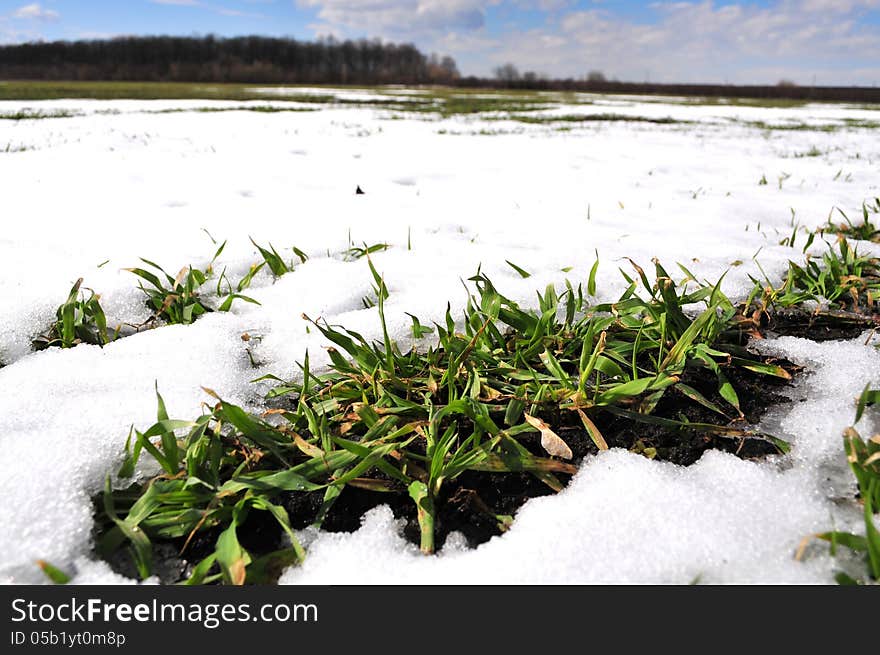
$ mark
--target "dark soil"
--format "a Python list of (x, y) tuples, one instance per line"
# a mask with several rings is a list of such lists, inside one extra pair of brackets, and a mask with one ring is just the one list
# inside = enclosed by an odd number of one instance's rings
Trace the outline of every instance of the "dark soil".
[(831, 310), (818, 313), (795, 309), (778, 309), (770, 316), (765, 316), (762, 322), (762, 330), (765, 336), (792, 336), (810, 339), (815, 341), (846, 340), (857, 338), (865, 331), (880, 327), (880, 316), (846, 311), (837, 311)]
[[(478, 546), (504, 530), (497, 517), (512, 516), (530, 498), (552, 494), (553, 490), (530, 473), (497, 474), (478, 472), (467, 472), (445, 484), (442, 496), (437, 499), (436, 544), (440, 548), (451, 531), (462, 532), (471, 546)], [(696, 462), (707, 449), (719, 449), (746, 459), (760, 458), (781, 453), (774, 442), (763, 436), (733, 437), (697, 430), (673, 430), (603, 413), (593, 419), (610, 447), (620, 447), (652, 455), (657, 459), (687, 466)], [(403, 487), (396, 493), (381, 493), (346, 487), (324, 521), (322, 529), (333, 532), (350, 532), (359, 529), (363, 513), (380, 504), (388, 504), (395, 516), (406, 521), (403, 534), (412, 543), (419, 544), (419, 529), (414, 505)], [(730, 421), (731, 427), (744, 428), (759, 421), (767, 409), (790, 401), (777, 392), (790, 385), (789, 381), (757, 374), (741, 369), (731, 369), (727, 375), (739, 394), (743, 416)], [(598, 449), (582, 426), (576, 414), (564, 411), (556, 417), (544, 417), (572, 450), (574, 463), (579, 463), (584, 457), (598, 453)], [(680, 394), (668, 393), (655, 409), (653, 415), (680, 420), (685, 417), (691, 423), (724, 423), (724, 418)], [(309, 525), (317, 514), (323, 497), (322, 491), (310, 494), (296, 493), (287, 494), (282, 501), (297, 528)], [(712, 373), (701, 368), (688, 371), (686, 382), (722, 409), (726, 405), (717, 392), (717, 380)], [(535, 455), (545, 456), (537, 432), (518, 436), (521, 443)], [(793, 375), (800, 370), (788, 361), (776, 361)], [(736, 411), (727, 404), (732, 419)], [(567, 482), (567, 476), (558, 474), (562, 482)]]

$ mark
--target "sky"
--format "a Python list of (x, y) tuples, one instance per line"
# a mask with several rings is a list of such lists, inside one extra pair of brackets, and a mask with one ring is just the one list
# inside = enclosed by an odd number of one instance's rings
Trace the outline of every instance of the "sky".
[(582, 77), (595, 69), (610, 78), (631, 81), (775, 84), (783, 78), (803, 85), (880, 85), (880, 0), (726, 0), (685, 2), (613, 0), (47, 0), (31, 3), (21, 0), (0, 0), (0, 42), (11, 43), (38, 40), (102, 38), (124, 35), (155, 34), (235, 36), (253, 34), (290, 37), (307, 40), (330, 35), (340, 38), (370, 38), (415, 43), (422, 51), (454, 56), (463, 75), (490, 75), (497, 66), (510, 62), (522, 70), (557, 77)]

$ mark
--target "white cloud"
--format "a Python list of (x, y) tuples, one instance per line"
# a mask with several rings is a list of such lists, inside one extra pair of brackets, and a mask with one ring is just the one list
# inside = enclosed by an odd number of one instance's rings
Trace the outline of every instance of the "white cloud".
[(443, 32), (454, 30), (474, 31), (484, 27), (486, 7), (499, 4), (502, 0), (295, 0), (299, 7), (316, 8), (322, 25), (331, 26), (346, 34), (359, 34), (392, 38), (414, 38), (427, 35), (439, 36)]
[[(229, 17), (256, 18), (265, 18), (263, 14), (245, 11), (214, 5), (197, 0), (149, 0), (154, 4), (174, 6), (199, 8)], [(264, 4), (273, 2), (275, 0), (245, 0), (251, 4), (255, 3)]]
[(559, 11), (567, 8), (575, 4), (576, 0), (513, 0), (515, 5), (524, 9), (536, 9), (547, 12)]
[(86, 40), (106, 40), (126, 36), (124, 33), (97, 31), (81, 31), (76, 33), (76, 38)]
[(463, 71), (487, 75), (497, 63), (512, 61), (522, 70), (545, 71), (553, 75), (577, 77), (597, 68), (609, 75), (632, 81), (774, 83), (784, 76), (806, 85), (815, 79), (820, 84), (877, 84), (876, 62), (880, 60), (880, 33), (859, 19), (866, 12), (880, 7), (880, 0), (780, 0), (768, 7), (742, 3), (719, 6), (714, 1), (653, 3), (654, 15), (637, 20), (622, 17), (607, 9), (597, 8), (564, 13), (549, 24), (505, 35), (499, 44), (479, 52), (452, 51)]
[(846, 14), (859, 9), (875, 9), (880, 7), (880, 0), (801, 0), (800, 5), (804, 11), (817, 12), (829, 12)]
[(0, 44), (16, 44), (36, 40), (40, 38), (41, 34), (31, 29), (22, 29), (18, 26), (12, 26), (9, 16), (0, 16)]
[[(465, 74), (490, 75), (493, 67), (510, 60), (522, 70), (534, 70), (556, 76), (580, 76), (597, 68), (621, 79), (694, 82), (775, 83), (781, 77), (792, 78), (801, 83), (810, 83), (814, 76), (822, 84), (876, 83), (875, 62), (880, 60), (880, 33), (857, 20), (867, 12), (880, 8), (880, 0), (776, 0), (767, 7), (748, 1), (720, 5), (710, 0), (654, 2), (636, 19), (615, 14), (613, 2), (578, 3), (571, 0), (292, 0), (296, 5), (317, 11), (314, 33), (342, 37), (365, 36), (415, 42), (422, 50), (452, 54)], [(544, 22), (495, 35), (486, 30), (486, 13), (491, 7), (505, 4), (511, 8), (543, 11)]]
[(23, 6), (14, 11), (12, 15), (14, 18), (47, 21), (57, 20), (61, 15), (56, 11), (44, 8), (38, 3), (32, 3)]

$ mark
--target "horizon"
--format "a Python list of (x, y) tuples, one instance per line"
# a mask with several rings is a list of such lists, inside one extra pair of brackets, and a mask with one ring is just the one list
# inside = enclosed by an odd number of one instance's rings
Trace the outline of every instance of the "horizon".
[(599, 70), (608, 78), (634, 82), (730, 84), (775, 84), (784, 79), (805, 86), (877, 86), (880, 75), (880, 0), (767, 0), (752, 2), (679, 2), (539, 0), (222, 0), (143, 0), (132, 2), (52, 0), (30, 3), (2, 0), (0, 4), (0, 44), (63, 40), (100, 39), (127, 36), (247, 36), (286, 37), (309, 42), (328, 35), (338, 39), (370, 39), (415, 44), (422, 52), (453, 56), (463, 76), (490, 77), (495, 67), (508, 63), (550, 78), (578, 78)]

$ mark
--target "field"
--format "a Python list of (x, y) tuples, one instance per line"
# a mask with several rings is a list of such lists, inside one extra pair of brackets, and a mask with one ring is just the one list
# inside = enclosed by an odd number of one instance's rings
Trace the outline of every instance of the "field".
[[(275, 581), (294, 584), (421, 583), (821, 583), (865, 578), (866, 486), (858, 490), (842, 437), (853, 424), (866, 439), (880, 428), (866, 389), (880, 386), (880, 340), (874, 335), (878, 241), (868, 226), (880, 222), (880, 110), (869, 106), (436, 89), (0, 83), (0, 178), (4, 181), (0, 268), (0, 493), (0, 579), (7, 583), (44, 581), (38, 560), (78, 582), (123, 583), (139, 573), (149, 581)], [(439, 453), (446, 425), (432, 413), (460, 394), (471, 446), (485, 436), (484, 457), (461, 477), (439, 476), (445, 485), (481, 499), (458, 504), (488, 526), (477, 536), (438, 508), (453, 503), (430, 468), (455, 461)], [(307, 521), (266, 491), (266, 462), (284, 462), (294, 452), (333, 469), (329, 482), (305, 474), (278, 491), (319, 494)], [(220, 431), (234, 427), (230, 487), (185, 468), (195, 458), (193, 430)], [(743, 341), (716, 355), (737, 317), (769, 297), (799, 314), (789, 322), (737, 330)], [(790, 262), (833, 266), (845, 261), (845, 272), (795, 297)], [(156, 475), (159, 485), (181, 484), (151, 507), (146, 548), (130, 508)], [(160, 542), (160, 521), (171, 516), (193, 527)], [(203, 505), (170, 508), (199, 485), (212, 489)], [(717, 318), (720, 327), (704, 342), (699, 373), (691, 347)], [(508, 487), (466, 475), (514, 470)], [(328, 466), (325, 458), (348, 453), (365, 465)], [(606, 338), (632, 355), (601, 358)], [(658, 404), (665, 388), (679, 384), (674, 406)], [(490, 450), (510, 441), (515, 464)], [(687, 453), (665, 434), (691, 434)], [(601, 412), (630, 412), (624, 429)], [(715, 422), (694, 437), (686, 422)], [(639, 348), (653, 338), (660, 347), (656, 358)], [(201, 558), (181, 558), (192, 540)], [(656, 406), (661, 422), (639, 423)], [(149, 571), (139, 558), (154, 546)], [(316, 510), (338, 500), (336, 515)], [(739, 399), (724, 384), (742, 385)]]

